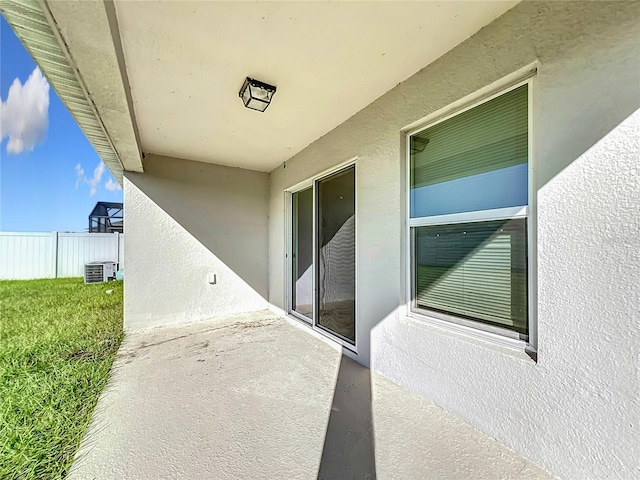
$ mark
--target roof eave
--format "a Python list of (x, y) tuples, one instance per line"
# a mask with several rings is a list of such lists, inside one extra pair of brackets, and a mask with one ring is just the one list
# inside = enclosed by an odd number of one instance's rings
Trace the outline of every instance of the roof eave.
[[(136, 131), (135, 123), (123, 79), (124, 69), (122, 63), (118, 61), (117, 52), (112, 38), (113, 28), (109, 23), (103, 2), (95, 2), (94, 7), (100, 9), (110, 38), (109, 51), (114, 57), (106, 59), (117, 75), (108, 75), (111, 89), (108, 93), (112, 96), (115, 90), (119, 98), (117, 108), (106, 109), (104, 102), (93, 100), (106, 92), (96, 81), (88, 82), (83, 78), (79, 64), (92, 52), (72, 52), (73, 44), (80, 46), (77, 38), (67, 41), (64, 36), (64, 30), (56, 21), (49, 4), (44, 1), (30, 0), (0, 0), (0, 10), (51, 85), (70, 112), (102, 160), (120, 184), (124, 170), (142, 172), (142, 156)], [(115, 137), (108, 132), (117, 130), (119, 134)], [(59, 5), (53, 5), (56, 10)]]

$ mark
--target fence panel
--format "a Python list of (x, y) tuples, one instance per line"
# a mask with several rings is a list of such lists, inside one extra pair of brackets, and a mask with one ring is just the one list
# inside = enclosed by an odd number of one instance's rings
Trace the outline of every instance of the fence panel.
[(84, 263), (95, 261), (109, 261), (118, 262), (118, 234), (110, 233), (101, 234), (97, 233), (88, 234), (80, 233), (60, 233), (58, 239), (58, 277), (75, 277), (84, 276)]
[(119, 234), (118, 256), (119, 262), (119, 266), (120, 268), (124, 267), (124, 244), (125, 246), (124, 238), (124, 234)]
[(0, 279), (7, 280), (64, 277), (83, 277), (85, 263), (93, 261), (114, 261), (123, 266), (124, 234), (72, 233), (10, 232), (0, 232)]
[(54, 265), (54, 253), (51, 233), (0, 232), (0, 278), (13, 280), (39, 278), (51, 278), (55, 276)]

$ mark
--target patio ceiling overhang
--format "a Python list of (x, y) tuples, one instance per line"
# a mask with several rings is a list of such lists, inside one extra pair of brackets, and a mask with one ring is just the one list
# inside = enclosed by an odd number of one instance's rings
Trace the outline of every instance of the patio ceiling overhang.
[[(515, 1), (449, 2), (117, 2), (98, 0), (91, 2), (14, 1), (0, 0), (2, 11), (112, 172), (142, 171), (141, 152), (269, 172), (413, 74), (428, 65), (519, 2)], [(244, 108), (237, 94), (246, 75), (278, 87), (272, 104), (264, 114)]]

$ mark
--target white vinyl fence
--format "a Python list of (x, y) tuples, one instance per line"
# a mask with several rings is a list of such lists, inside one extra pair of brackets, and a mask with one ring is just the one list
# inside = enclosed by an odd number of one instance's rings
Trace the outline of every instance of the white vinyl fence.
[(93, 261), (113, 261), (123, 268), (124, 235), (117, 233), (67, 233), (53, 232), (49, 233), (31, 232), (0, 232), (0, 279), (5, 280), (70, 277), (82, 277), (84, 273), (84, 264)]

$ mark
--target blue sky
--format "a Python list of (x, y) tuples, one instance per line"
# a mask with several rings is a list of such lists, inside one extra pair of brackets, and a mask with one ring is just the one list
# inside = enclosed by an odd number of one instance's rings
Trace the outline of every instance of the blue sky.
[[(47, 91), (47, 79), (41, 78), (35, 63), (14, 34), (4, 18), (0, 15), (0, 97), (2, 101), (0, 156), (0, 231), (85, 231), (88, 223), (87, 217), (97, 201), (122, 202), (123, 193), (51, 86)], [(21, 85), (13, 84), (16, 78)]]

